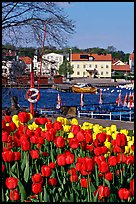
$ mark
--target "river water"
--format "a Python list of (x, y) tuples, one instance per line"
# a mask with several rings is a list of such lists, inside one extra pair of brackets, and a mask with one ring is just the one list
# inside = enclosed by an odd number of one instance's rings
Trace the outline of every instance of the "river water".
[[(36, 105), (38, 109), (46, 107), (47, 108), (52, 108), (56, 107), (58, 93), (59, 93), (62, 101), (62, 106), (80, 106), (80, 99), (81, 95), (82, 94), (78, 93), (60, 92), (51, 88), (47, 88), (43, 89), (40, 89), (40, 93), (41, 95), (40, 99)], [(2, 88), (2, 108), (6, 107), (10, 107), (11, 103), (11, 99), (9, 99), (13, 96), (17, 96), (18, 98), (18, 102), (21, 108), (22, 108), (25, 106), (29, 107), (29, 105), (30, 105), (25, 96), (28, 89), (18, 88)], [(103, 103), (116, 103), (116, 97), (117, 99), (119, 93), (121, 92), (122, 98), (123, 101), (126, 93), (127, 92), (129, 96), (130, 91), (132, 93), (135, 91), (131, 88), (127, 88), (115, 87), (102, 87), (102, 91)], [(89, 105), (98, 104), (99, 102), (99, 93), (93, 94), (87, 93), (85, 94), (84, 95), (84, 101), (85, 105)]]

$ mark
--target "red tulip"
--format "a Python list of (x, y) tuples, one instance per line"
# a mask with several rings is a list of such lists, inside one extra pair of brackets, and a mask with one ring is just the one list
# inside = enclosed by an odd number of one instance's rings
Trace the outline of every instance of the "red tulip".
[(69, 140), (69, 144), (70, 148), (75, 149), (77, 149), (79, 145), (79, 143), (77, 139), (75, 138), (70, 138)]
[(4, 119), (2, 119), (2, 129), (5, 129), (6, 125), (6, 123)]
[(131, 195), (131, 193), (128, 189), (124, 188), (120, 188), (118, 191), (118, 195), (121, 200), (128, 200), (128, 199)]
[(78, 141), (78, 142), (82, 142), (83, 141), (85, 137), (84, 132), (85, 131), (81, 130), (77, 132), (76, 137)]
[(30, 119), (30, 115), (26, 112), (20, 112), (18, 113), (18, 117), (20, 121), (20, 122), (25, 123), (27, 123)]
[(52, 122), (48, 122), (47, 124), (46, 122), (46, 127), (48, 131), (50, 129), (54, 127), (53, 126)]
[(56, 167), (56, 163), (54, 162), (50, 162), (48, 166), (52, 169), (54, 169)]
[(97, 156), (101, 155), (102, 153), (101, 147), (95, 147), (94, 150), (94, 154)]
[(81, 177), (80, 182), (81, 187), (86, 188), (87, 188), (88, 184), (88, 182), (87, 178), (82, 178)]
[(3, 120), (7, 123), (11, 122), (12, 121), (12, 117), (11, 116), (7, 116), (7, 115), (3, 117)]
[(71, 176), (70, 174), (70, 181), (73, 182), (77, 182), (78, 180), (78, 176), (76, 174), (72, 174)]
[(109, 149), (105, 146), (101, 146), (103, 147), (100, 147), (102, 152), (102, 154), (106, 154), (107, 153)]
[(81, 129), (79, 125), (72, 124), (70, 130), (75, 136)]
[(22, 141), (21, 147), (23, 151), (29, 151), (30, 149), (30, 142), (26, 140), (27, 141), (23, 140), (25, 141)]
[(63, 148), (65, 145), (65, 139), (61, 136), (57, 136), (55, 140), (54, 141), (55, 144), (57, 148)]
[(38, 140), (38, 136), (33, 136), (30, 138), (30, 142), (33, 144), (37, 144)]
[(101, 200), (104, 198), (109, 197), (110, 193), (110, 189), (106, 186), (98, 186), (98, 188), (94, 193), (95, 196), (98, 191), (98, 199)]
[(38, 144), (43, 145), (44, 143), (45, 142), (43, 137), (39, 136), (38, 139)]
[(133, 196), (134, 196), (134, 177), (130, 182), (130, 190)]
[(42, 176), (46, 177), (50, 177), (52, 173), (52, 169), (48, 166), (47, 165), (43, 165), (41, 168)]
[(70, 153), (71, 154), (65, 154), (65, 160), (66, 164), (73, 164), (74, 162), (74, 154)]
[(17, 127), (13, 121), (12, 120), (9, 124), (11, 131), (14, 132), (17, 128)]
[(39, 157), (39, 150), (32, 150), (31, 149), (30, 154), (33, 160), (34, 159), (38, 159)]
[(14, 161), (20, 161), (21, 157), (21, 153), (19, 152), (14, 152)]
[(48, 152), (44, 152), (43, 151), (42, 156), (49, 156), (49, 153)]
[(106, 139), (106, 133), (102, 132), (104, 133), (97, 133), (96, 138), (96, 140), (97, 138), (100, 143), (104, 143)]
[(113, 174), (111, 172), (107, 172), (106, 174), (105, 172), (105, 179), (109, 181), (111, 181), (113, 178)]
[(41, 182), (42, 183), (43, 182), (43, 178), (40, 173), (35, 173), (32, 177), (32, 181), (33, 183), (37, 183)]
[(126, 162), (127, 166), (129, 164), (134, 164), (134, 155), (128, 155), (130, 156), (126, 156)]
[(36, 183), (32, 184), (32, 191), (34, 194), (38, 194), (42, 192), (42, 184), (40, 183)]
[(94, 161), (97, 165), (101, 165), (99, 164), (103, 161), (106, 162), (106, 160), (104, 156), (102, 155), (98, 155), (100, 156), (94, 156)]
[(109, 156), (108, 161), (109, 166), (116, 166), (117, 164), (117, 157), (115, 156)]
[(76, 173), (76, 169), (75, 168), (72, 168), (68, 169), (68, 174), (73, 175), (77, 174)]
[(122, 147), (126, 146), (127, 144), (127, 139), (125, 134), (118, 133), (116, 136), (116, 145)]
[(121, 153), (117, 155), (117, 162), (120, 163), (125, 163), (126, 162), (126, 158), (127, 158), (125, 154), (123, 153)]
[(53, 124), (53, 128), (56, 130), (61, 130), (63, 127), (61, 122), (57, 121), (56, 120)]
[(35, 123), (38, 125), (45, 125), (43, 124), (47, 123), (47, 118), (35, 118)]
[(106, 141), (111, 142), (111, 135), (106, 135), (106, 139), (109, 139)]
[(48, 183), (48, 184), (52, 186), (56, 186), (57, 184), (57, 179), (55, 178), (49, 178)]
[(59, 166), (63, 166), (66, 165), (66, 155), (64, 154), (58, 154), (57, 159), (57, 163)]
[(99, 147), (103, 146), (103, 142), (102, 144), (98, 139), (95, 139), (93, 142), (94, 147)]
[(5, 169), (5, 166), (6, 165), (2, 164), (2, 173), (3, 173)]
[(90, 143), (90, 145), (93, 141), (92, 132), (91, 130), (84, 130), (84, 136), (86, 143)]
[(14, 161), (14, 153), (12, 151), (8, 150), (3, 152), (2, 151), (2, 155), (3, 161), (8, 162), (10, 162)]
[(48, 131), (46, 132), (45, 133), (45, 137), (49, 142), (54, 140), (55, 136), (56, 135), (52, 134)]
[(102, 161), (98, 167), (99, 167), (99, 171), (102, 173), (106, 173), (109, 172), (109, 166), (107, 162), (103, 161)]
[(18, 185), (18, 179), (13, 177), (8, 177), (10, 178), (7, 178), (5, 183), (7, 188), (11, 190), (11, 189), (15, 189)]
[(15, 190), (10, 191), (10, 200), (15, 201), (20, 200), (20, 196), (19, 191), (15, 189)]
[(7, 131), (2, 131), (2, 142), (8, 142), (8, 138), (9, 134)]

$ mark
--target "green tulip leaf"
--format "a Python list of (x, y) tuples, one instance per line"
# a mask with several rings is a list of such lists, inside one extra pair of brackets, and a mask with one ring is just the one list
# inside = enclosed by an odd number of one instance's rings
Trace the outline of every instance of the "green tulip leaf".
[[(26, 198), (26, 192), (24, 187), (20, 180), (18, 178), (18, 185), (21, 196), (21, 203), (22, 201), (23, 203)], [(13, 173), (12, 171), (11, 174), (13, 177), (17, 178)]]
[(10, 169), (13, 173), (16, 167), (16, 161), (14, 164)]
[(28, 162), (27, 160), (25, 169), (24, 174), (24, 179), (27, 183), (28, 182), (29, 176), (29, 160)]
[(44, 185), (44, 202), (49, 202), (50, 201), (48, 193), (46, 187)]

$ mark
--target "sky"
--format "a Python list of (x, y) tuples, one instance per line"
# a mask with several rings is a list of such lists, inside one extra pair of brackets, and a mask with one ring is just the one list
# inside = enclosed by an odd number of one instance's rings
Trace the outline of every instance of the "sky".
[(109, 46), (113, 46), (118, 51), (122, 51), (125, 53), (129, 53), (133, 52), (134, 48), (134, 2), (72, 2), (69, 4), (63, 1), (63, 7), (66, 14), (68, 14), (70, 19), (74, 21), (76, 26), (76, 33), (71, 36), (68, 40), (68, 45), (72, 47), (76, 46), (80, 49), (84, 49), (89, 48), (98, 47), (106, 49)]

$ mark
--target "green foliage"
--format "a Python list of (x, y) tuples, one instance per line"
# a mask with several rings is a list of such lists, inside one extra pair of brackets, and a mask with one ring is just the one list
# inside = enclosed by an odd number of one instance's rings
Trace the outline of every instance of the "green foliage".
[(61, 65), (60, 64), (59, 71), (60, 76), (61, 75), (65, 75), (63, 76), (68, 77), (68, 72), (70, 76), (72, 74), (75, 72), (73, 72), (73, 68), (70, 64), (70, 62), (65, 59)]

